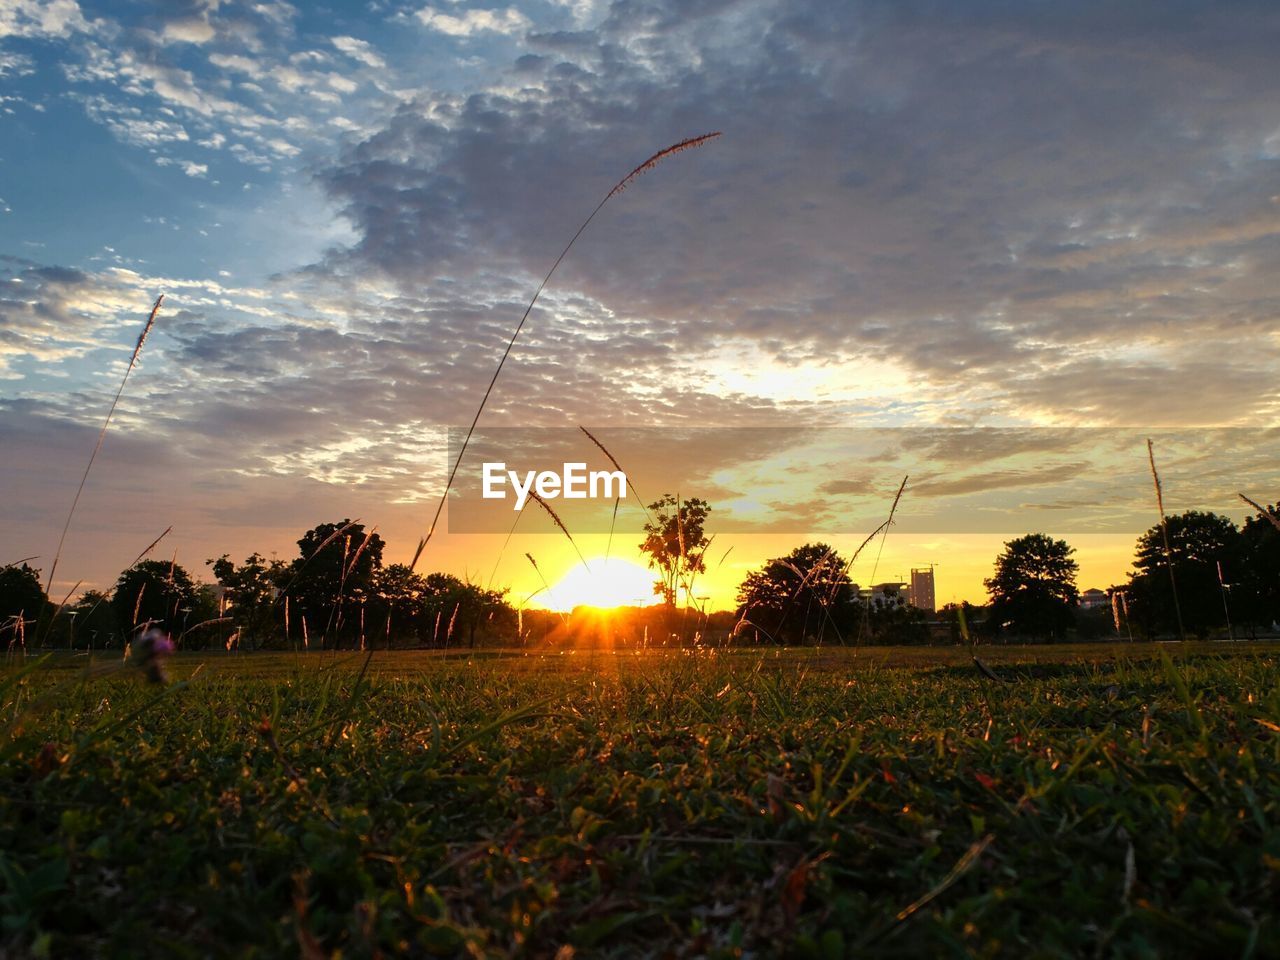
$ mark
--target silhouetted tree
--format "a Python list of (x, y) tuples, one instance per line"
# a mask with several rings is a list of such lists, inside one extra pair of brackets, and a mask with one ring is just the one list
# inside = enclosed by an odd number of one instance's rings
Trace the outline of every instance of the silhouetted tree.
[(40, 571), (24, 563), (20, 566), (10, 565), (0, 568), (0, 639), (6, 649), (11, 642), (30, 642), (35, 636), (33, 628), (45, 615), (48, 602), (40, 581)]
[(1076, 614), (1074, 626), (1076, 637), (1081, 640), (1115, 640), (1117, 635), (1112, 609), (1110, 605), (1089, 609), (1079, 609)]
[(404, 564), (393, 564), (375, 571), (366, 620), (367, 640), (371, 645), (406, 641), (427, 646), (474, 646), (479, 638), (486, 637), (512, 641), (516, 640), (515, 611), (506, 603), (504, 591), (487, 590), (445, 573), (417, 574)]
[(946, 603), (939, 612), (941, 618), (948, 624), (950, 641), (954, 643), (974, 643), (978, 637), (984, 636), (989, 610), (984, 606), (975, 606), (967, 600), (960, 603)]
[(103, 591), (86, 590), (73, 606), (77, 614), (75, 621), (75, 645), (79, 648), (97, 649), (122, 646), (125, 636), (121, 622), (110, 599), (110, 595)]
[(425, 577), (421, 602), (424, 617), (430, 625), (430, 635), (420, 628), (421, 639), (433, 646), (448, 646), (465, 644), (474, 648), (478, 631), (486, 629), (490, 632), (513, 633), (514, 610), (505, 602), (505, 591), (487, 590), (445, 573), (432, 573)]
[(694, 498), (679, 501), (669, 493), (649, 505), (651, 517), (644, 525), (645, 538), (638, 547), (649, 556), (648, 566), (658, 571), (659, 577), (654, 586), (654, 593), (662, 597), (667, 608), (674, 608), (678, 590), (682, 587), (689, 588), (693, 577), (705, 571), (704, 553), (710, 542), (704, 531), (704, 525), (711, 508), (705, 500)]
[(739, 616), (779, 643), (802, 643), (808, 640), (843, 641), (856, 624), (860, 609), (854, 602), (853, 587), (845, 571), (845, 561), (826, 543), (810, 543), (795, 549), (786, 557), (772, 559), (761, 569), (748, 574), (738, 589)]
[[(206, 561), (211, 567), (216, 580), (224, 587), (223, 600), (224, 615), (230, 617), (239, 635), (240, 644), (248, 647), (283, 644), (283, 605), (276, 600), (288, 577), (288, 569), (285, 563), (277, 559), (269, 561), (256, 552), (247, 558), (242, 565), (236, 566), (225, 554), (218, 559)], [(219, 635), (226, 635), (226, 630), (219, 630)]]
[(889, 596), (860, 598), (859, 603), (864, 612), (864, 619), (858, 630), (858, 637), (865, 642), (881, 644), (926, 643), (930, 639), (924, 611), (909, 604), (905, 593), (898, 591)]
[(1265, 507), (1267, 515), (1257, 514), (1247, 518), (1241, 530), (1241, 561), (1234, 576), (1227, 579), (1230, 584), (1229, 594), (1233, 602), (1232, 613), (1255, 634), (1258, 626), (1269, 628), (1280, 620), (1280, 531), (1275, 524), (1280, 521), (1280, 505)]
[(344, 520), (337, 523), (323, 523), (309, 530), (298, 542), (301, 555), (290, 564), (287, 591), (291, 607), (291, 626), (296, 632), (303, 617), (311, 640), (324, 646), (331, 637), (335, 644), (343, 638), (355, 638), (360, 634), (361, 608), (368, 599), (375, 596), (375, 572), (381, 568), (384, 542), (377, 533), (366, 533), (362, 524)]
[(112, 594), (111, 605), (121, 626), (131, 639), (137, 625), (153, 622), (174, 635), (180, 633), (199, 604), (197, 587), (185, 569), (175, 563), (155, 560), (144, 560), (121, 573)]
[(416, 641), (421, 640), (423, 627), (427, 617), (426, 606), (427, 583), (424, 577), (403, 564), (391, 564), (376, 573), (374, 587), (374, 592), (378, 599), (376, 622), (372, 625), (378, 628), (384, 638), (389, 642), (391, 637), (408, 637)]
[(1014, 634), (1035, 638), (1061, 639), (1073, 622), (1078, 599), (1076, 580), (1079, 565), (1071, 557), (1075, 550), (1064, 541), (1037, 533), (1025, 535), (1005, 543), (1003, 553), (996, 559), (994, 576), (983, 581), (991, 598), (989, 618), (995, 626)]
[[(1226, 618), (1218, 572), (1221, 563), (1224, 579), (1228, 582), (1240, 571), (1243, 542), (1233, 522), (1225, 516), (1195, 510), (1166, 518), (1169, 544), (1183, 622), (1186, 630), (1202, 637), (1215, 627), (1225, 626)], [(1153, 526), (1138, 539), (1134, 567), (1127, 592), (1131, 620), (1150, 635), (1177, 632), (1177, 623), (1161, 527)]]

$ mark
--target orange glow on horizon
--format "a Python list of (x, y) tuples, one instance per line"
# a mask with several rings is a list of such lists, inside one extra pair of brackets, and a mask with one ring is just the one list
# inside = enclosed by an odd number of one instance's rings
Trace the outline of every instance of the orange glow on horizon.
[[(574, 537), (588, 561), (589, 571), (562, 534), (517, 534), (497, 558), (501, 540), (481, 535), (443, 538), (424, 564), (426, 569), (440, 569), (463, 576), (481, 569), (495, 588), (509, 588), (508, 600), (516, 605), (567, 612), (575, 606), (608, 607), (650, 605), (660, 600), (651, 590), (656, 576), (641, 552), (615, 536), (605, 563), (607, 536), (587, 534)], [(992, 574), (996, 557), (1013, 534), (899, 535), (891, 532), (880, 552), (879, 542), (863, 551), (849, 573), (858, 584), (909, 579), (910, 568), (935, 564), (937, 605), (966, 600), (978, 604), (987, 602), (983, 578)], [(796, 534), (721, 534), (708, 558), (706, 572), (695, 579), (693, 604), (709, 611), (736, 609), (736, 591), (747, 573), (807, 542), (825, 541), (847, 558), (858, 546), (862, 535)], [(1132, 564), (1135, 536), (1126, 534), (1056, 534), (1067, 540), (1077, 551), (1079, 589), (1123, 583)], [(539, 566), (535, 571), (524, 553), (531, 553)]]

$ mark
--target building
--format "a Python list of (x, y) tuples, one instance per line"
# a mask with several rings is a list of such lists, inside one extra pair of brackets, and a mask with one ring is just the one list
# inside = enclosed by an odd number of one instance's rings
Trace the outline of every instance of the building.
[(852, 595), (865, 603), (869, 603), (873, 606), (895, 606), (904, 593), (908, 584), (898, 581), (888, 581), (868, 587), (862, 587), (857, 584), (852, 584)]
[(1105, 591), (1095, 588), (1090, 588), (1080, 593), (1079, 598), (1079, 607), (1084, 610), (1090, 610), (1102, 608), (1110, 608), (1111, 604), (1111, 600)]
[(908, 600), (911, 605), (922, 611), (930, 613), (936, 612), (934, 570), (932, 566), (928, 568), (912, 568)]

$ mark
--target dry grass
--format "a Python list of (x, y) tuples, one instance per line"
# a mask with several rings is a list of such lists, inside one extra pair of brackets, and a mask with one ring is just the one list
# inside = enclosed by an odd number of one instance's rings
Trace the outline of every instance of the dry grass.
[(1154, 447), (1152, 439), (1147, 439), (1147, 445), (1150, 468), (1153, 480), (1163, 542), (1163, 547), (1169, 574), (1180, 639), (1185, 641), (1186, 637), (1181, 611), (1168, 532), (1167, 519), (1163, 503), (1162, 485), (1154, 459)]
[[(162, 293), (156, 300), (136, 343), (116, 394), (113, 399), (100, 431), (96, 442), (79, 484), (64, 525), (46, 583), (45, 594), (49, 594), (73, 518), (91, 470), (103, 444), (107, 430), (143, 347), (153, 327), (164, 298)], [(52, 629), (53, 617), (48, 624)]]
[(1267, 520), (1278, 530), (1280, 530), (1280, 518), (1270, 510), (1262, 506), (1242, 493), (1238, 493), (1239, 498), (1258, 512), (1262, 518)]
[(547, 513), (569, 541), (573, 547), (584, 567), (589, 567), (585, 558), (564, 522), (552, 507), (535, 490), (529, 489), (528, 496), (539, 504)]
[(534, 306), (556, 270), (596, 216), (609, 200), (622, 191), (638, 177), (669, 156), (704, 144), (720, 136), (719, 131), (684, 140), (657, 152), (635, 168), (614, 185), (583, 222), (558, 256), (538, 286), (506, 345), (492, 377), (482, 397), (450, 472), (430, 526), (425, 536), (420, 539), (409, 567), (414, 570), (423, 552), (434, 534), (448, 496), (479, 420), (507, 360)]
[[(142, 347), (156, 322), (156, 316), (160, 311), (160, 306), (164, 301), (164, 294), (161, 293), (142, 327), (142, 333), (138, 334), (138, 341), (133, 347), (133, 352), (129, 357), (129, 364), (124, 370), (124, 376), (120, 380), (120, 387), (116, 391), (106, 414), (106, 418), (102, 423), (102, 429), (97, 432), (97, 443), (93, 444), (93, 450), (84, 468), (84, 472), (76, 489), (76, 497), (72, 497), (72, 506), (67, 513), (67, 521), (63, 525), (63, 531), (58, 539), (58, 548), (54, 553), (54, 559), (49, 568), (49, 576), (45, 581), (45, 594), (47, 595), (54, 585), (54, 576), (58, 569), (58, 563), (63, 556), (63, 548), (67, 541), (67, 533), (72, 525), (72, 519), (76, 514), (76, 509), (79, 505), (79, 499), (84, 492), (84, 484), (88, 483), (88, 476), (102, 448), (102, 440), (106, 440), (106, 430), (111, 424), (111, 417), (115, 416), (115, 408), (119, 406), (120, 400), (124, 393), (124, 387), (138, 362), (138, 357), (142, 352)], [(54, 622), (65, 606), (73, 593), (80, 587), (77, 583), (49, 619), (49, 625), (45, 629), (45, 637), (54, 627)]]

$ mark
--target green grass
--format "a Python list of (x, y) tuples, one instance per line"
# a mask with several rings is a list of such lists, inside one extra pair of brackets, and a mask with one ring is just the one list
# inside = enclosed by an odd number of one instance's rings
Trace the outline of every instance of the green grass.
[(0, 955), (107, 956), (554, 956), (568, 944), (581, 956), (1280, 956), (1280, 650), (1271, 644), (984, 648), (982, 658), (1011, 683), (982, 680), (962, 649), (772, 652), (441, 656), (406, 653), (327, 655), (181, 656), (172, 666), (177, 683), (161, 692), (123, 670), (89, 679), (84, 658), (59, 657), (0, 680)]

